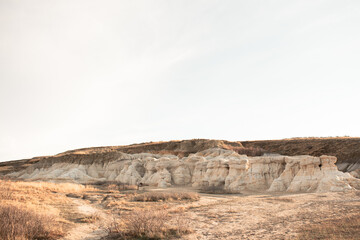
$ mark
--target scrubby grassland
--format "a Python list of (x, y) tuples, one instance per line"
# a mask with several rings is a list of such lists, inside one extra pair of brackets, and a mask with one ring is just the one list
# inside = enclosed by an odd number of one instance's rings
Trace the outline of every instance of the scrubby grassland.
[(336, 240), (341, 239), (356, 240), (360, 239), (360, 213), (359, 213), (349, 217), (344, 217), (337, 219), (323, 221), (312, 226), (307, 226), (302, 229), (298, 237), (299, 240), (315, 239), (319, 239)]
[(86, 187), (75, 184), (57, 184), (42, 182), (43, 183), (27, 182), (15, 182), (7, 180), (0, 180), (0, 239), (55, 239), (64, 235), (64, 229), (69, 223), (60, 215), (61, 211), (61, 206), (66, 206), (69, 202), (65, 195), (61, 194), (67, 192), (82, 192)]
[[(180, 216), (180, 212), (169, 212), (166, 204), (171, 202), (176, 205), (182, 202), (198, 201), (199, 197), (196, 193), (169, 192), (171, 193), (138, 191), (136, 186), (131, 186), (114, 182), (109, 184), (104, 183), (87, 186), (79, 184), (65, 183), (31, 182), (0, 180), (0, 240), (17, 239), (63, 239), (67, 240), (82, 239), (112, 239), (151, 238), (156, 239), (177, 237), (191, 232), (186, 220)], [(157, 206), (147, 206), (146, 201), (155, 201)]]
[(152, 202), (174, 201), (179, 200), (179, 201), (186, 200), (199, 200), (200, 196), (196, 193), (178, 192), (169, 192), (171, 193), (165, 192), (145, 192), (147, 193), (138, 194), (133, 197), (132, 198), (133, 201)]
[[(138, 192), (114, 192), (104, 199), (92, 197), (93, 201), (98, 203), (105, 209), (109, 210), (116, 215), (116, 219), (111, 223), (110, 234), (107, 238), (124, 239), (143, 237), (166, 239), (181, 235), (181, 239), (325, 239), (342, 239), (356, 239), (358, 230), (360, 226), (356, 219), (360, 218), (360, 193), (355, 191), (343, 193), (270, 194), (266, 193), (222, 194), (215, 192), (215, 194), (193, 193), (195, 189), (183, 188), (157, 189), (151, 188), (142, 188)], [(321, 225), (323, 229), (321, 237), (312, 229), (318, 229)], [(183, 199), (176, 196), (188, 194), (194, 197)], [(342, 233), (348, 226), (351, 226), (346, 235)], [(341, 224), (346, 222), (351, 220), (347, 226)]]
[(66, 240), (87, 239), (190, 239), (353, 239), (359, 239), (360, 219), (360, 191), (354, 191), (339, 193), (276, 194), (247, 192), (240, 194), (225, 194), (212, 191), (205, 193), (196, 193), (197, 189), (181, 188), (157, 189), (159, 188), (130, 186), (116, 182), (106, 183), (98, 183), (86, 186), (78, 184), (64, 183), (28, 182), (0, 180), (0, 239), (62, 239)]

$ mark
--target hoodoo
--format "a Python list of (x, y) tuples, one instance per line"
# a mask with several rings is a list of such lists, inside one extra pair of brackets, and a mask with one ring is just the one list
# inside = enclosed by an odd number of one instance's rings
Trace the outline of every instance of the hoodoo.
[(97, 181), (117, 181), (129, 184), (136, 184), (140, 183), (159, 187), (182, 186), (202, 187), (207, 186), (220, 187), (235, 192), (248, 191), (297, 192), (314, 192), (337, 191), (360, 189), (360, 179), (355, 178), (348, 173), (340, 172), (335, 165), (336, 157), (323, 155), (319, 157), (305, 155), (297, 156), (289, 156), (275, 155), (250, 157), (246, 155), (241, 155), (234, 151), (220, 148), (210, 148), (184, 157), (168, 154), (137, 153), (131, 154), (117, 151), (104, 154), (95, 159), (89, 159), (84, 156), (70, 158), (65, 161), (61, 161), (56, 158), (50, 159), (44, 159), (22, 170), (8, 174), (9, 176), (27, 179), (65, 180), (86, 183)]

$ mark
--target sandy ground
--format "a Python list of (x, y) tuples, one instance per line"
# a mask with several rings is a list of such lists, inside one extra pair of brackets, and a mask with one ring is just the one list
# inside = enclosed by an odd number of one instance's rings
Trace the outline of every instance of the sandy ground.
[[(268, 194), (260, 193), (230, 195), (224, 194), (200, 194), (200, 200), (192, 202), (180, 202), (150, 203), (123, 202), (132, 208), (148, 206), (158, 207), (166, 204), (170, 212), (178, 209), (182, 209), (179, 214), (185, 218), (193, 230), (191, 234), (183, 236), (181, 239), (289, 239), (295, 239), (301, 227), (331, 219), (336, 219), (360, 213), (360, 191), (343, 193), (314, 193), (292, 194)], [(107, 193), (93, 193), (92, 199), (98, 199), (98, 201), (91, 201), (78, 198), (73, 198), (74, 210), (74, 215), (90, 216), (96, 214), (99, 219), (93, 223), (77, 222), (63, 240), (90, 239), (100, 239), (107, 235), (106, 229), (111, 223), (113, 209), (104, 209), (102, 203)], [(146, 191), (194, 191), (191, 189), (146, 189)]]
[(97, 219), (92, 222), (86, 222), (82, 221), (82, 222), (76, 224), (76, 227), (72, 228), (66, 235), (62, 240), (78, 240), (83, 239), (87, 240), (100, 239), (108, 235), (106, 229), (109, 223), (109, 218), (110, 216), (101, 209), (99, 209), (93, 206), (88, 202), (81, 199), (73, 199), (73, 204), (76, 206), (75, 211), (75, 215), (82, 216), (82, 219), (86, 219), (88, 216), (89, 218), (93, 217)]
[(190, 208), (186, 213), (192, 223), (191, 224), (196, 232), (183, 238), (186, 239), (294, 239), (299, 231), (299, 227), (323, 221), (327, 219), (334, 219), (360, 212), (360, 195), (353, 193), (346, 193), (298, 194), (277, 196), (273, 195), (228, 196), (217, 196), (215, 197), (203, 195), (197, 206)]

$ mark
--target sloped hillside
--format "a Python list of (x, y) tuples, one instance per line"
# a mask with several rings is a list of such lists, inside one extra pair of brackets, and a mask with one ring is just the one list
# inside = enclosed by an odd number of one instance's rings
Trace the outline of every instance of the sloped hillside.
[(47, 166), (50, 166), (54, 163), (62, 162), (83, 164), (105, 162), (113, 160), (123, 153), (133, 154), (138, 153), (169, 154), (181, 157), (187, 156), (192, 153), (196, 153), (211, 148), (218, 148), (235, 150), (236, 149), (243, 149), (241, 143), (221, 140), (193, 139), (191, 140), (172, 141), (162, 142), (152, 142), (128, 145), (124, 146), (116, 146), (94, 147), (71, 150), (52, 156), (35, 157), (31, 159), (26, 159), (4, 162), (0, 162), (0, 174), (3, 175), (16, 171), (22, 170), (32, 165), (41, 161), (43, 166), (45, 161)]
[(135, 153), (143, 153), (166, 154), (170, 154), (179, 156), (187, 156), (192, 153), (197, 153), (197, 152), (212, 148), (222, 148), (224, 149), (241, 148), (243, 147), (240, 142), (232, 142), (224, 140), (193, 139), (189, 140), (174, 141), (160, 142), (151, 142), (121, 146), (97, 147), (78, 149), (65, 152), (57, 155), (57, 156), (61, 156), (71, 154), (83, 154), (100, 153), (116, 151), (120, 151), (124, 153), (134, 154)]

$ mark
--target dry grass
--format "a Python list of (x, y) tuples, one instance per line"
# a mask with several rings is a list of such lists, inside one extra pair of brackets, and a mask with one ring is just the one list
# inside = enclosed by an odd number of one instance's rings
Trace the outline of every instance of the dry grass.
[(109, 237), (113, 239), (161, 239), (173, 237), (175, 236), (180, 237), (180, 236), (191, 232), (190, 227), (189, 221), (179, 215), (175, 217), (170, 217), (169, 213), (165, 210), (137, 209), (129, 213), (121, 215), (120, 220), (114, 219), (112, 226), (109, 229)]
[(100, 217), (97, 213), (95, 213), (84, 217), (80, 219), (80, 222), (87, 223), (94, 223), (98, 221), (99, 221)]
[(55, 239), (59, 237), (63, 234), (61, 227), (56, 221), (53, 217), (43, 214), (39, 214), (32, 210), (28, 209), (24, 206), (17, 206), (9, 204), (4, 204), (0, 206), (0, 239)]
[(220, 185), (221, 186), (205, 186), (201, 187), (200, 191), (201, 193), (214, 194), (234, 194), (239, 192), (236, 192), (224, 189), (224, 186)]
[(302, 228), (298, 237), (299, 240), (318, 239), (318, 240), (322, 239), (327, 240), (336, 240), (340, 239), (347, 240), (356, 240), (360, 239), (360, 213), (349, 217), (345, 217), (340, 219), (332, 220), (325, 221), (308, 227)]
[(4, 180), (0, 180), (0, 189), (7, 189), (13, 191), (21, 191), (22, 193), (31, 192), (46, 192), (51, 191), (49, 192), (70, 193), (68, 192), (75, 193), (82, 192), (86, 190), (97, 190), (91, 187), (79, 184), (69, 183), (62, 183), (40, 182), (30, 182), (18, 181)]
[(272, 198), (266, 199), (272, 202), (279, 202), (290, 203), (294, 202), (294, 199), (290, 198), (278, 197), (274, 197)]
[(78, 184), (66, 183), (33, 182), (12, 181), (6, 180), (0, 180), (0, 201), (5, 201), (16, 202), (31, 205), (39, 206), (39, 211), (49, 211), (50, 205), (65, 204), (69, 202), (69, 199), (64, 195), (67, 193), (80, 194), (86, 191), (96, 190), (95, 189)]
[(138, 190), (139, 187), (137, 185), (121, 184), (110, 184), (106, 187), (107, 189), (107, 190), (111, 191), (115, 191), (132, 190)]
[(343, 135), (345, 136), (332, 136), (320, 137), (322, 136), (318, 137), (314, 136), (303, 137), (299, 137), (285, 138), (282, 140), (297, 140), (301, 139), (299, 140), (306, 139), (342, 139), (353, 138), (347, 135)]
[(140, 194), (136, 194), (130, 198), (133, 201), (149, 202), (170, 201), (182, 201), (186, 200), (193, 201), (199, 200), (200, 198), (199, 194), (192, 192), (147, 192)]
[(64, 234), (63, 228), (72, 224), (65, 219), (60, 214), (63, 209), (71, 212), (71, 209), (68, 207), (71, 202), (65, 195), (70, 192), (79, 194), (92, 189), (79, 184), (63, 183), (35, 182), (28, 182), (4, 180), (0, 180), (0, 231), (1, 235), (0, 239), (54, 239)]
[(108, 190), (109, 191), (114, 191), (131, 190), (138, 190), (138, 186), (136, 185), (126, 184), (121, 182), (115, 181), (98, 181), (91, 184), (97, 187)]

